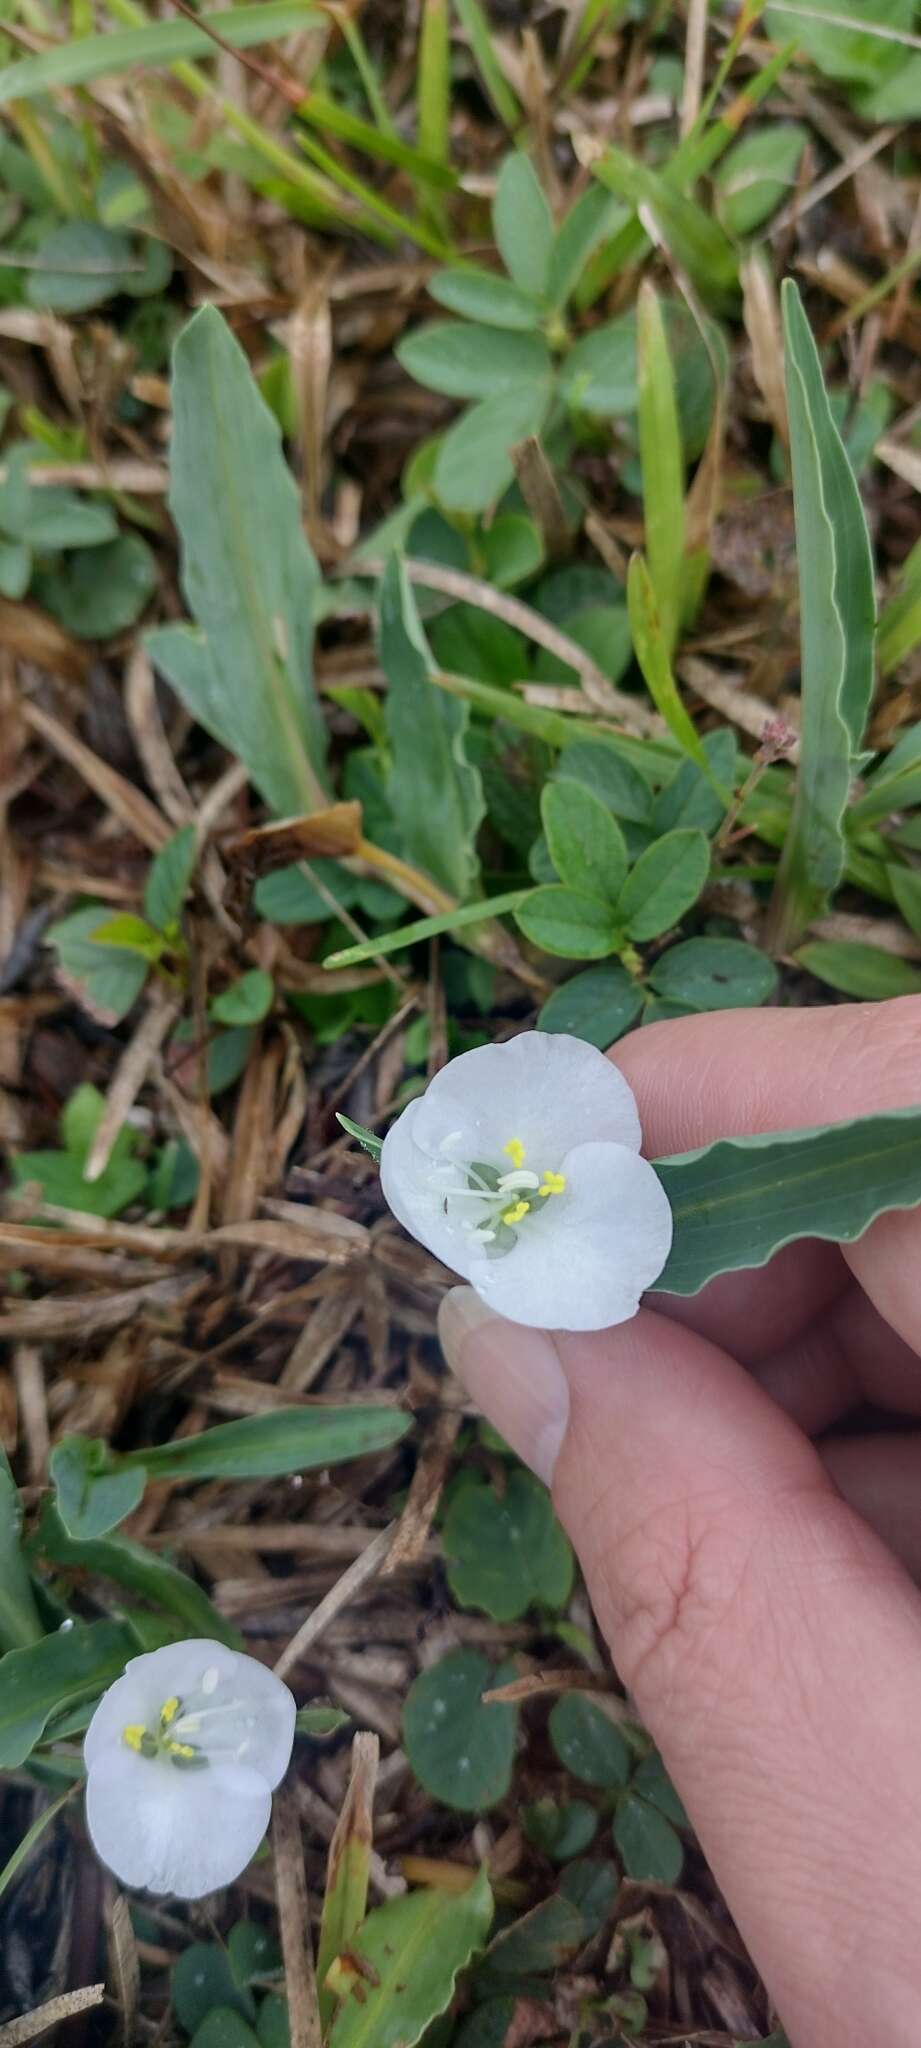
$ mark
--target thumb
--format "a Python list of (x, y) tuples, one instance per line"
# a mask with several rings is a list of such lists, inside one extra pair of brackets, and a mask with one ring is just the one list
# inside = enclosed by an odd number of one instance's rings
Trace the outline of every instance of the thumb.
[[(446, 1357), (474, 1400), (511, 1445), (553, 1487), (555, 1506), (574, 1543), (619, 1673), (662, 1754), (795, 2044), (823, 2048), (863, 2048), (867, 2039), (916, 2048), (921, 1975), (913, 1902), (921, 1889), (921, 1772), (913, 1707), (921, 1692), (921, 1598), (893, 1557), (841, 1499), (807, 1439), (732, 1359), (697, 1334), (649, 1310), (611, 1331), (585, 1335), (541, 1333), (497, 1319), (468, 1289), (455, 1289), (443, 1302), (440, 1327)], [(861, 1872), (860, 1931), (856, 1930), (852, 1878)]]

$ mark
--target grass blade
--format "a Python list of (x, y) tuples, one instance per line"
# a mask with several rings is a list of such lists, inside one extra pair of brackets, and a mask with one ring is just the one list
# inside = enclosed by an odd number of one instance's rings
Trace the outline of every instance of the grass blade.
[(659, 301), (653, 286), (647, 280), (641, 288), (637, 307), (638, 421), (648, 571), (666, 655), (670, 657), (678, 637), (685, 531), (684, 508), (684, 466), (674, 373)]
[[(181, 59), (213, 56), (214, 46), (207, 33), (188, 20), (176, 19), (74, 39), (0, 69), (0, 105), (108, 77), (131, 68), (161, 66)], [(208, 18), (216, 31), (235, 48), (246, 49), (288, 34), (322, 18), (318, 11), (301, 0), (262, 0), (257, 4), (216, 12)]]

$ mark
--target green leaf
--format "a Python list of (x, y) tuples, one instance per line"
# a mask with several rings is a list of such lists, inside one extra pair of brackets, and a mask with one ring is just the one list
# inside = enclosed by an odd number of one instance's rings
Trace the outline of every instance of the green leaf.
[(171, 508), (182, 539), (183, 589), (201, 635), (180, 627), (164, 628), (148, 637), (149, 652), (196, 719), (241, 760), (268, 805), (281, 816), (299, 814), (322, 805), (325, 730), (312, 682), (313, 612), (320, 578), (304, 534), (297, 488), (282, 456), (278, 426), (258, 392), (245, 357), (216, 308), (205, 305), (184, 328), (174, 352)]
[(643, 1005), (642, 991), (620, 962), (612, 962), (575, 975), (552, 993), (539, 1012), (538, 1029), (569, 1034), (605, 1050), (626, 1032), (635, 1021)]
[(534, 889), (515, 912), (516, 919), (524, 935), (545, 952), (572, 959), (601, 958), (616, 950), (619, 940), (619, 926), (610, 905), (598, 898), (569, 887), (551, 884)]
[(697, 899), (706, 881), (710, 862), (710, 847), (705, 835), (698, 830), (684, 829), (667, 833), (642, 854), (627, 879), (616, 908), (617, 919), (633, 939), (642, 940), (654, 938), (674, 926)]
[(376, 1758), (362, 1752), (360, 1744), (368, 1738), (357, 1738), (353, 1751), (351, 1773), (330, 1845), (318, 1943), (316, 1967), (320, 2021), (326, 2034), (342, 1998), (353, 1988), (349, 1980), (351, 1958), (366, 1914), (371, 1862)]
[(69, 1535), (50, 1501), (45, 1504), (35, 1546), (40, 1555), (54, 1563), (108, 1578), (148, 1602), (156, 1609), (178, 1616), (192, 1636), (217, 1639), (236, 1649), (241, 1646), (240, 1632), (223, 1618), (199, 1586), (165, 1559), (126, 1538), (111, 1535), (91, 1540), (76, 1540)]
[(491, 1945), (485, 1961), (485, 1969), (491, 1978), (494, 1974), (506, 1977), (556, 1971), (576, 1954), (587, 1938), (582, 1913), (573, 1901), (556, 1891), (499, 1934)]
[(524, 381), (472, 406), (449, 431), (440, 445), (433, 482), (440, 502), (448, 510), (459, 513), (478, 513), (492, 505), (512, 483), (514, 472), (509, 451), (528, 436), (540, 434), (546, 417), (552, 388), (549, 379)]
[(691, 1824), (686, 1810), (665, 1770), (662, 1759), (658, 1752), (652, 1750), (639, 1764), (633, 1774), (630, 1788), (654, 1806), (678, 1827), (690, 1829)]
[(737, 266), (733, 249), (720, 227), (702, 207), (667, 182), (663, 175), (612, 144), (592, 165), (592, 173), (600, 182), (633, 207), (648, 206), (667, 248), (696, 285), (707, 303), (719, 307), (733, 302), (737, 285)]
[(669, 1260), (654, 1289), (682, 1295), (694, 1295), (720, 1272), (760, 1268), (787, 1244), (809, 1237), (843, 1243), (855, 1242), (880, 1213), (921, 1204), (921, 1108), (912, 1108), (806, 1130), (722, 1140), (700, 1150), (652, 1162), (673, 1208), (674, 1238)]
[(589, 186), (570, 208), (556, 234), (551, 253), (547, 288), (551, 302), (556, 309), (563, 307), (581, 279), (586, 263), (596, 247), (629, 217), (627, 210), (598, 184)]
[(251, 1921), (241, 1920), (232, 1927), (227, 1939), (227, 1947), (234, 1978), (237, 1984), (244, 1988), (269, 1976), (278, 1974), (282, 1968), (282, 1953), (274, 1937), (268, 1929)]
[(143, 906), (146, 919), (159, 930), (164, 931), (178, 921), (189, 887), (197, 858), (197, 837), (195, 825), (190, 823), (180, 828), (155, 855), (148, 872), (144, 892)]
[[(631, 628), (638, 658), (655, 701), (680, 744), (703, 764), (701, 745), (680, 699), (668, 666), (680, 623), (685, 532), (684, 503), (684, 464), (674, 375), (660, 301), (648, 280), (641, 285), (637, 308), (638, 420), (647, 567), (638, 556), (631, 561), (627, 589)], [(664, 702), (653, 686), (654, 675)]]
[(627, 822), (644, 824), (650, 819), (651, 797), (648, 785), (634, 768), (601, 740), (573, 741), (561, 750), (554, 771), (554, 779), (571, 781), (596, 795), (615, 816)]
[(556, 1519), (547, 1490), (530, 1474), (515, 1468), (507, 1477), (501, 1497), (488, 1482), (472, 1476), (457, 1486), (445, 1518), (443, 1537), (449, 1587), (460, 1605), (479, 1608), (499, 1621), (517, 1620), (534, 1603), (557, 1610), (565, 1605), (572, 1588), (573, 1560), (570, 1545)]
[(323, 963), (327, 969), (333, 969), (403, 950), (410, 945), (444, 933), (451, 933), (517, 910), (530, 892), (517, 890), (502, 896), (474, 902), (436, 916), (414, 921), (394, 931), (327, 955)]
[(521, 1820), (527, 1837), (540, 1852), (559, 1862), (565, 1862), (571, 1857), (579, 1855), (594, 1841), (600, 1819), (596, 1809), (585, 1800), (575, 1799), (558, 1805), (549, 1795), (521, 1809)]
[(37, 1182), (42, 1203), (103, 1218), (115, 1217), (140, 1198), (146, 1186), (147, 1174), (145, 1166), (135, 1159), (112, 1157), (101, 1175), (91, 1182), (84, 1178), (82, 1161), (66, 1151), (42, 1151), (34, 1153), (12, 1154), (9, 1161), (14, 1185), (22, 1187)]
[(654, 1807), (631, 1791), (618, 1804), (613, 1825), (614, 1841), (622, 1857), (627, 1874), (638, 1881), (652, 1881), (673, 1886), (679, 1881), (684, 1859), (683, 1844), (669, 1821)]
[(766, 1002), (776, 991), (779, 976), (773, 962), (755, 948), (739, 939), (702, 937), (679, 943), (663, 955), (650, 972), (649, 982), (660, 996), (698, 1011), (751, 1007)]
[(14, 1769), (24, 1762), (40, 1739), (51, 1716), (63, 1707), (102, 1691), (122, 1673), (127, 1659), (136, 1653), (137, 1646), (128, 1628), (120, 1623), (101, 1621), (89, 1624), (77, 1622), (24, 1647), (9, 1650), (2, 1659), (0, 1691), (0, 1768)]
[(372, 1132), (361, 1126), (340, 1112), (336, 1112), (336, 1119), (349, 1135), (353, 1137), (363, 1150), (376, 1161), (379, 1161), (382, 1149), (383, 1141)]
[(873, 689), (873, 641), (875, 610), (872, 560), (866, 522), (853, 470), (836, 427), (822, 379), (819, 357), (795, 283), (787, 278), (782, 288), (787, 393), (800, 587), (801, 637), (801, 750), (793, 810), (781, 858), (773, 906), (775, 950), (789, 950), (841, 880), (845, 863), (844, 817)]
[(848, 815), (849, 824), (862, 827), (876, 822), (908, 807), (921, 803), (921, 720), (908, 729), (902, 737), (865, 780), (863, 791), (851, 805)]
[(726, 155), (716, 172), (714, 180), (718, 213), (726, 230), (733, 236), (747, 236), (774, 212), (794, 186), (809, 132), (802, 124), (773, 119), (768, 127), (743, 136)]
[(30, 547), (24, 543), (0, 541), (0, 594), (12, 600), (17, 600), (23, 597), (28, 588), (32, 572), (32, 557)]
[(474, 841), (485, 807), (479, 773), (466, 758), (463, 742), (469, 721), (469, 708), (461, 701), (435, 689), (430, 679), (434, 665), (419, 619), (417, 607), (403, 561), (396, 553), (388, 562), (381, 582), (379, 632), (381, 663), (387, 678), (386, 721), (392, 760), (389, 794), (410, 857), (430, 876), (463, 902), (473, 890), (478, 870)]
[[(874, 34), (875, 25), (896, 29), (909, 36), (915, 25), (914, 0), (861, 0), (860, 6), (840, 6), (837, 0), (807, 0), (789, 10), (767, 6), (763, 22), (768, 35), (779, 41), (794, 33), (801, 48), (825, 76), (849, 84), (873, 85), (908, 61), (898, 46)], [(827, 23), (821, 18), (826, 15), (833, 17)]]
[(696, 827), (710, 834), (722, 823), (730, 794), (737, 780), (739, 748), (735, 735), (729, 728), (723, 727), (705, 735), (701, 743), (707, 763), (707, 773), (702, 772), (695, 759), (687, 759), (679, 763), (655, 800), (650, 821), (654, 832), (659, 836), (677, 827)]
[(179, 2023), (187, 2033), (194, 2034), (213, 2011), (223, 2009), (245, 2020), (253, 2020), (255, 2012), (254, 2001), (246, 1988), (241, 1986), (234, 1974), (229, 1955), (224, 1948), (210, 1943), (190, 1943), (178, 1956), (173, 1968), (171, 1989), (174, 2012)]
[(41, 1639), (43, 1630), (35, 1603), (30, 1579), (20, 1545), (22, 1514), (20, 1499), (5, 1453), (0, 1447), (0, 1650), (6, 1651)]
[[(38, 55), (24, 58), (0, 70), (0, 105), (75, 85), (137, 67), (161, 66), (185, 57), (213, 57), (215, 46), (208, 33), (187, 20), (169, 19), (123, 30), (108, 30), (97, 35), (72, 36)], [(213, 29), (235, 48), (246, 48), (287, 35), (308, 25), (318, 17), (300, 0), (260, 0), (256, 3), (213, 13)]]
[(493, 228), (497, 247), (508, 272), (520, 290), (540, 297), (546, 292), (554, 237), (554, 224), (548, 203), (531, 163), (525, 154), (518, 152), (506, 157), (499, 174), (492, 212)]
[(568, 780), (559, 780), (545, 785), (541, 800), (541, 813), (551, 859), (562, 884), (613, 904), (618, 899), (627, 875), (627, 853), (623, 835), (610, 810), (601, 799), (583, 786)]
[(799, 964), (827, 985), (855, 998), (867, 1000), (886, 1000), (899, 996), (921, 993), (921, 968), (902, 958), (869, 944), (858, 942), (817, 940), (808, 942), (797, 950), (795, 957)]
[(62, 1438), (52, 1450), (49, 1469), (56, 1494), (56, 1508), (66, 1535), (77, 1541), (88, 1541), (102, 1536), (133, 1512), (142, 1498), (145, 1482), (145, 1471), (111, 1465), (107, 1444), (102, 1440), (69, 1435)]
[(637, 326), (635, 313), (631, 310), (578, 340), (567, 355), (560, 372), (560, 390), (565, 402), (575, 410), (607, 418), (635, 414), (638, 401), (637, 370)]
[(68, 631), (82, 639), (106, 639), (127, 630), (137, 620), (157, 586), (158, 566), (150, 546), (136, 533), (123, 534), (104, 545), (74, 550), (35, 577), (32, 590), (39, 603)]
[(433, 273), (427, 284), (428, 294), (438, 303), (470, 321), (509, 330), (525, 331), (539, 329), (542, 317), (540, 306), (531, 295), (500, 275), (471, 266), (460, 269), (447, 269)]
[(295, 1726), (298, 1733), (315, 1740), (322, 1740), (338, 1732), (349, 1723), (350, 1715), (344, 1710), (333, 1706), (319, 1705), (310, 1705), (298, 1709)]
[(88, 904), (49, 926), (45, 942), (57, 952), (61, 979), (74, 989), (79, 999), (100, 1022), (111, 1024), (121, 1021), (131, 1010), (147, 977), (148, 963), (135, 955), (92, 943), (91, 935), (108, 914), (104, 905)]
[(246, 1026), (260, 1022), (268, 1014), (274, 1000), (274, 985), (271, 975), (260, 969), (252, 969), (245, 973), (211, 1001), (208, 1011), (212, 1018), (229, 1027)]
[(39, 242), (26, 283), (26, 297), (30, 305), (60, 313), (74, 313), (96, 306), (123, 289), (125, 275), (137, 262), (128, 236), (89, 220), (72, 220), (56, 226)]
[(412, 331), (395, 349), (398, 360), (411, 377), (428, 388), (451, 397), (485, 399), (514, 391), (523, 384), (545, 388), (549, 380), (552, 364), (547, 346), (540, 335), (505, 331), (490, 326), (452, 321), (434, 321)]
[[(681, 748), (706, 776), (711, 772), (707, 754), (681, 699), (671, 666), (669, 634), (673, 640), (678, 621), (678, 606), (670, 605), (668, 628), (663, 624), (650, 570), (642, 556), (634, 554), (629, 563), (627, 591), (630, 626), (637, 659), (655, 705)], [(667, 572), (674, 588), (676, 577), (680, 579), (680, 566), (672, 562)], [(665, 577), (665, 562), (660, 567), (660, 576)]]
[(66, 488), (40, 486), (30, 491), (24, 534), (31, 547), (40, 552), (73, 547), (89, 547), (103, 544), (118, 537), (118, 523), (110, 506), (84, 501)]
[(887, 871), (896, 904), (909, 928), (916, 936), (921, 936), (921, 870), (905, 868), (890, 864)]
[(500, 119), (508, 129), (514, 130), (522, 120), (521, 111), (493, 48), (489, 22), (479, 0), (455, 0), (455, 10), (461, 23), (483, 83)]
[(259, 2037), (246, 2020), (230, 2006), (218, 2005), (209, 2010), (192, 2037), (190, 2048), (259, 2048)]
[[(633, 651), (626, 607), (619, 602), (585, 607), (565, 620), (565, 630), (574, 643), (587, 652), (612, 682), (617, 683), (630, 666)], [(535, 681), (579, 683), (577, 672), (556, 653), (544, 648), (538, 648), (533, 671)]]
[(533, 521), (523, 514), (507, 513), (496, 517), (484, 531), (480, 542), (483, 577), (500, 589), (509, 589), (531, 578), (543, 566), (544, 552), (541, 537)]
[(505, 1797), (511, 1782), (517, 1720), (517, 1708), (506, 1704), (482, 1705), (482, 1693), (514, 1675), (514, 1669), (494, 1671), (485, 1658), (470, 1648), (451, 1652), (415, 1680), (406, 1699), (403, 1715), (404, 1742), (411, 1768), (426, 1791), (444, 1805), (467, 1812), (487, 1811)]
[(92, 942), (100, 946), (114, 946), (122, 950), (135, 953), (151, 964), (158, 960), (163, 950), (162, 934), (136, 915), (126, 912), (120, 912), (104, 918), (91, 933)]
[(486, 1871), (482, 1869), (469, 1889), (459, 1895), (433, 1890), (419, 1890), (388, 1902), (369, 1915), (354, 1946), (363, 1967), (356, 1975), (356, 1993), (342, 2005), (330, 2035), (331, 2048), (415, 2048), (428, 2026), (451, 2002), (457, 1977), (484, 1944), (493, 1916), (493, 1901)]
[(336, 1464), (387, 1449), (400, 1441), (412, 1425), (412, 1418), (390, 1408), (358, 1405), (347, 1408), (283, 1409), (222, 1424), (191, 1437), (124, 1454), (123, 1464), (142, 1465), (150, 1476), (182, 1479), (225, 1478), (266, 1478)]
[(554, 1705), (549, 1718), (549, 1733), (553, 1747), (560, 1761), (571, 1774), (583, 1782), (602, 1789), (619, 1789), (626, 1786), (630, 1775), (631, 1753), (624, 1736), (601, 1706), (587, 1694), (574, 1692), (564, 1694)]

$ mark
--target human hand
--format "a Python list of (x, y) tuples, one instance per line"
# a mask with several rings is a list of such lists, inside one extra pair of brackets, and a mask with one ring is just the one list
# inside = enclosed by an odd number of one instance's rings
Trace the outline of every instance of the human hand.
[[(662, 1755), (796, 2048), (917, 2048), (921, 2035), (921, 1592), (921, 1433), (910, 1421), (921, 1416), (921, 1211), (884, 1214), (854, 1246), (795, 1243), (761, 1271), (726, 1275), (690, 1301), (664, 1297), (610, 1332), (550, 1335), (500, 1320), (465, 1287), (446, 1296), (439, 1324), (446, 1357), (478, 1407), (553, 1490), (556, 1507), (576, 1549), (617, 1669)], [(616, 1061), (636, 1093), (649, 1157), (685, 1150), (725, 1136), (820, 1124), (921, 1102), (921, 996), (877, 1006), (714, 1014), (648, 1027), (616, 1048)], [(834, 1436), (835, 1424), (863, 1403), (893, 1415), (890, 1431)]]

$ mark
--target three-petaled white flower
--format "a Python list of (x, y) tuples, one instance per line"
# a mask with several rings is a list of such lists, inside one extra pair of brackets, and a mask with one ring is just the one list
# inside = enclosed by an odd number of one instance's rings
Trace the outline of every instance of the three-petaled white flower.
[(99, 1702), (85, 1737), (87, 1825), (97, 1854), (124, 1884), (193, 1899), (231, 1883), (247, 1865), (262, 1839), (270, 1817), (271, 1793), (287, 1769), (293, 1745), (296, 1707), (288, 1687), (260, 1662), (208, 1639), (195, 1639), (168, 1645), (132, 1660)]
[(642, 1293), (660, 1274), (671, 1246), (672, 1222), (669, 1201), (652, 1167), (640, 1157), (641, 1130), (633, 1093), (615, 1066), (597, 1048), (568, 1035), (527, 1032), (504, 1044), (479, 1047), (450, 1061), (393, 1124), (383, 1143), (381, 1173), (384, 1196), (400, 1222), (445, 1263), (463, 1276), (496, 1312), (524, 1325), (588, 1331), (632, 1318)]

